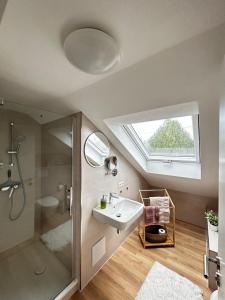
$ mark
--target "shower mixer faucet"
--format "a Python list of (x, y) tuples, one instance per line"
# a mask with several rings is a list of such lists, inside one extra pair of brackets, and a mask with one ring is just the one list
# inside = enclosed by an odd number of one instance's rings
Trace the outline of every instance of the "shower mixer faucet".
[(14, 191), (20, 187), (21, 186), (21, 182), (17, 181), (13, 181), (11, 178), (11, 171), (9, 168), (8, 173), (8, 180), (1, 184), (0, 185), (0, 191), (5, 192), (9, 191), (9, 198), (10, 200), (13, 195)]

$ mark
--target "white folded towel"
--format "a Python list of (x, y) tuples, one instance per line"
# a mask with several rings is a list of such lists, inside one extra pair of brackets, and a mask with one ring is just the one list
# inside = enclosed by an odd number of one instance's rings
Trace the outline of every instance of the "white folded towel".
[(160, 215), (159, 218), (159, 223), (163, 223), (166, 224), (170, 223), (170, 216), (169, 215), (165, 216), (166, 215)]
[(150, 205), (154, 206), (158, 206), (169, 207), (169, 197), (165, 196), (163, 197), (150, 197)]
[(163, 197), (149, 197), (150, 201), (150, 205), (153, 206), (159, 206), (159, 222), (162, 223), (169, 223), (170, 221), (170, 214), (169, 201), (170, 203), (169, 197), (165, 196)]

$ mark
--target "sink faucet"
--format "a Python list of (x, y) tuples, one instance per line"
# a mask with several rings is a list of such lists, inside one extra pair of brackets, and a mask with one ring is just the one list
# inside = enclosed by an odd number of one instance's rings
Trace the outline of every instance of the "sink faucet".
[(119, 198), (119, 195), (116, 193), (110, 192), (109, 197), (109, 204), (113, 203), (112, 202), (112, 198)]

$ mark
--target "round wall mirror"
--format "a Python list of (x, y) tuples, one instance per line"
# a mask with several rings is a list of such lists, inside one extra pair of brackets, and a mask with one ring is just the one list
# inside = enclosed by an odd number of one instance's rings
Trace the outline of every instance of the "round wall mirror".
[(90, 134), (86, 140), (84, 148), (84, 153), (87, 163), (93, 167), (100, 167), (104, 166), (105, 160), (109, 155), (110, 151), (110, 146), (107, 138), (103, 133), (99, 132), (95, 132), (91, 134)]

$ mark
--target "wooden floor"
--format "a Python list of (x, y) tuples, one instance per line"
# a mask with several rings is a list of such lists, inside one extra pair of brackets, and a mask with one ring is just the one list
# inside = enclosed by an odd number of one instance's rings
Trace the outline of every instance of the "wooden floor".
[(69, 300), (129, 300), (134, 299), (144, 280), (149, 270), (155, 261), (157, 261), (189, 279), (200, 287), (204, 292), (204, 299), (209, 300), (210, 292), (207, 286), (207, 281), (203, 276), (203, 255), (205, 252), (205, 239), (204, 230), (198, 227), (178, 221), (176, 223), (176, 244), (175, 248), (167, 248), (143, 249), (136, 231), (132, 233), (126, 241), (117, 251), (82, 292), (77, 293)]

